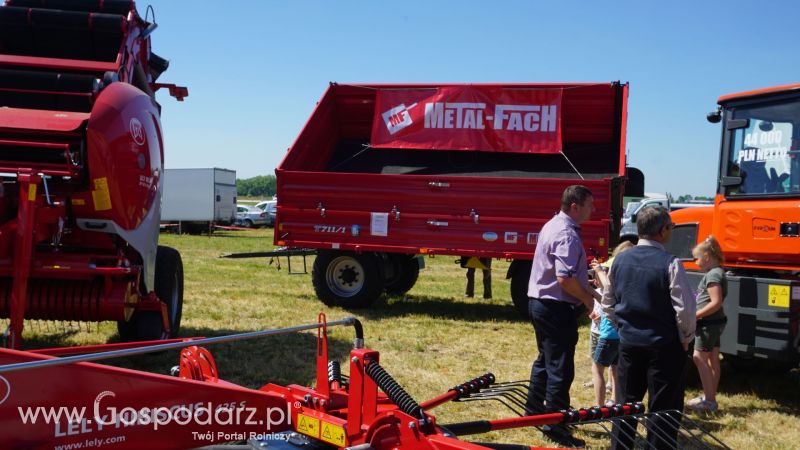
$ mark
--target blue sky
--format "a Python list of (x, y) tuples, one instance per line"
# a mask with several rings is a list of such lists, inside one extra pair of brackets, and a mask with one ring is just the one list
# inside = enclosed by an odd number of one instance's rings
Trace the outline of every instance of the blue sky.
[[(172, 64), (159, 81), (189, 86), (190, 96), (181, 104), (160, 93), (167, 167), (222, 167), (236, 170), (240, 179), (274, 172), (330, 81), (347, 82), (602, 82), (617, 80), (630, 82), (628, 137), (629, 164), (644, 171), (647, 191), (710, 196), (715, 191), (720, 128), (704, 120), (722, 94), (800, 81), (796, 30), (800, 3), (789, 1), (760, 2), (728, 1), (494, 1), (390, 1), (151, 0), (159, 27), (153, 35), (153, 50)], [(138, 2), (141, 15), (148, 3)]]

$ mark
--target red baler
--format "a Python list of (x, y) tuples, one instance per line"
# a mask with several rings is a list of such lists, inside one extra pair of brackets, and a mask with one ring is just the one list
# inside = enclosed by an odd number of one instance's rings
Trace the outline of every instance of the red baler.
[(117, 321), (123, 340), (151, 340), (175, 335), (180, 324), (183, 280), (181, 257), (176, 250), (158, 245), (164, 150), (159, 107), (153, 92), (164, 86), (179, 100), (189, 94), (185, 88), (155, 82), (169, 64), (150, 50), (150, 35), (157, 25), (140, 17), (132, 0), (7, 0), (0, 10), (0, 247), (0, 317), (10, 318), (7, 345), (19, 349), (24, 319), (83, 321)]

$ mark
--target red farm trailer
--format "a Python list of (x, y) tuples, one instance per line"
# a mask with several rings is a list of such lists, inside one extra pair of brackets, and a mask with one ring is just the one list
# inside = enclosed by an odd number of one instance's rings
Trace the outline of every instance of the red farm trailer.
[(461, 85), (451, 84), (331, 84), (276, 172), (278, 199), (274, 244), (284, 247), (318, 249), (311, 276), (317, 295), (325, 304), (365, 308), (383, 293), (401, 294), (412, 288), (418, 277), (421, 255), (449, 255), (500, 258), (512, 261), (507, 277), (511, 278), (511, 296), (519, 311), (527, 315), (527, 288), (531, 260), (540, 228), (559, 210), (561, 192), (571, 184), (584, 184), (592, 190), (597, 211), (581, 228), (588, 255), (603, 257), (616, 242), (619, 232), (626, 167), (625, 142), (628, 84), (612, 83), (498, 84)]
[(6, 0), (0, 9), (0, 318), (8, 318), (10, 325), (4, 336), (6, 345), (19, 349), (25, 320), (117, 321), (123, 340), (147, 340), (176, 335), (180, 323), (183, 275), (180, 255), (174, 249), (157, 246), (164, 156), (160, 111), (154, 92), (164, 86), (179, 100), (189, 94), (185, 88), (155, 82), (169, 63), (151, 51), (150, 36), (157, 24), (140, 17), (132, 0)]

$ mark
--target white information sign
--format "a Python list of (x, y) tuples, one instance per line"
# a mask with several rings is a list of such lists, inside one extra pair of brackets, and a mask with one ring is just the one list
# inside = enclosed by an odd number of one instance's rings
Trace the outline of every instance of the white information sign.
[(373, 212), (371, 215), (370, 230), (370, 234), (374, 236), (387, 236), (388, 228), (388, 213), (377, 213)]

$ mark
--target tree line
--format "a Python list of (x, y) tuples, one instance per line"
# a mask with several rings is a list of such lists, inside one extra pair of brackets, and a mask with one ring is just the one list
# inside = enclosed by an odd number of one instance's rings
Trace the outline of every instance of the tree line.
[(273, 197), (276, 193), (276, 177), (273, 175), (268, 175), (264, 176), (258, 176), (246, 179), (236, 179), (237, 195), (241, 197)]

